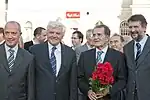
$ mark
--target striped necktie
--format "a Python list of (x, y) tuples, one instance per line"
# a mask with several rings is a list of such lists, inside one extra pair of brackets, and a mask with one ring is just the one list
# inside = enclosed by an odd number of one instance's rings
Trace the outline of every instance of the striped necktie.
[(103, 51), (99, 51), (97, 52), (97, 56), (96, 60), (97, 64), (100, 63), (102, 63), (102, 59), (101, 54), (102, 56)]
[(15, 59), (14, 56), (14, 52), (16, 52), (12, 49), (10, 49), (8, 50), (10, 55), (9, 56), (7, 60), (8, 60), (8, 65), (11, 72), (14, 64)]
[(136, 62), (140, 56), (141, 52), (141, 47), (140, 43), (136, 43), (137, 51), (136, 58)]
[(53, 72), (55, 76), (57, 71), (56, 70), (56, 58), (54, 53), (57, 48), (55, 47), (53, 47), (52, 50), (51, 54), (50, 61), (53, 71)]

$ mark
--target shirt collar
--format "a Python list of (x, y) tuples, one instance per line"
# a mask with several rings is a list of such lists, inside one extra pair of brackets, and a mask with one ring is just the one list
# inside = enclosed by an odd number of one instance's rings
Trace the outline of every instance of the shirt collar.
[[(58, 48), (55, 50), (61, 51), (61, 44), (60, 43), (54, 47)], [(54, 46), (52, 45), (48, 42), (48, 45), (50, 52)]]
[(6, 41), (4, 40), (0, 42), (0, 44), (2, 44)]
[(135, 41), (135, 45), (137, 43), (141, 43), (139, 44), (144, 45), (146, 42), (148, 38), (148, 36), (146, 34), (143, 39), (139, 42)]
[(6, 45), (6, 43), (4, 44), (6, 52), (8, 52), (9, 49), (11, 49), (15, 51), (16, 54), (18, 50), (18, 44), (14, 47), (12, 48)]
[(40, 44), (38, 41), (34, 40), (33, 39), (33, 44)]
[(96, 52), (101, 51), (103, 51), (104, 54), (105, 52), (105, 55), (108, 49), (108, 44), (106, 47), (101, 50), (100, 51), (97, 47), (96, 50)]

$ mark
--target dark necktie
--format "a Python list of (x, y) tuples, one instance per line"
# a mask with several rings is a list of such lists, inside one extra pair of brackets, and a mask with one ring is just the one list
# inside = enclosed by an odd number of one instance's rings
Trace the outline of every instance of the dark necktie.
[(136, 58), (136, 62), (140, 56), (141, 52), (141, 47), (140, 43), (136, 43), (137, 51)]
[(97, 56), (96, 60), (97, 64), (100, 63), (102, 63), (102, 59), (101, 54), (102, 56), (103, 51), (99, 51), (97, 52)]
[(12, 49), (10, 49), (8, 50), (10, 54), (7, 60), (8, 60), (8, 63), (10, 71), (12, 71), (12, 70), (14, 63), (15, 59), (14, 58), (14, 52), (16, 52)]
[(51, 56), (50, 61), (53, 71), (54, 75), (56, 75), (56, 58), (54, 53), (57, 48), (55, 47), (53, 47), (51, 52)]

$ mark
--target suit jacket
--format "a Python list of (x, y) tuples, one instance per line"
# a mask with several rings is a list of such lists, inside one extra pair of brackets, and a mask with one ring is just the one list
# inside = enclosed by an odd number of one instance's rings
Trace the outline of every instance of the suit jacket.
[(75, 52), (69, 47), (63, 44), (61, 44), (61, 63), (61, 67), (57, 76), (57, 78), (53, 73), (53, 71), (50, 63), (48, 47), (48, 43), (43, 43), (45, 44), (40, 44), (32, 46), (30, 50), (35, 56), (36, 64), (36, 100), (77, 100), (77, 72), (76, 59)]
[(25, 43), (24, 44), (24, 49), (27, 49), (25, 50), (29, 51), (29, 47), (33, 45), (33, 41), (29, 41)]
[[(110, 90), (111, 100), (120, 100), (120, 97), (117, 96), (120, 95), (120, 91), (125, 87), (126, 81), (126, 70), (124, 60), (124, 55), (118, 51), (114, 50), (115, 49), (108, 48), (107, 52), (104, 59), (104, 62), (110, 62), (114, 70), (114, 73), (113, 73), (115, 80), (114, 84), (112, 86), (111, 90)], [(82, 53), (81, 54), (78, 65), (79, 70), (78, 77), (78, 81), (79, 87), (81, 91), (84, 95), (88, 95), (87, 94), (89, 90), (89, 79), (92, 75), (92, 73), (94, 70), (94, 68), (96, 64), (96, 49), (92, 49), (87, 51), (86, 51)], [(109, 100), (110, 98), (108, 98), (104, 100)]]
[(88, 50), (88, 47), (85, 43), (84, 45), (79, 47), (75, 49), (77, 60), (78, 61), (80, 57), (80, 54), (83, 52)]
[(137, 61), (137, 65), (136, 63), (134, 59), (135, 59), (134, 56), (134, 41), (129, 42), (124, 48), (125, 58), (126, 56), (126, 62), (128, 69), (128, 74), (127, 91), (127, 96), (126, 100), (133, 100), (135, 89), (135, 84), (137, 89), (138, 100), (148, 100), (146, 99), (150, 98), (150, 79), (149, 81), (150, 75), (150, 59), (149, 61), (150, 57), (150, 39), (148, 36), (148, 38), (143, 49), (142, 53)]
[(16, 57), (15, 62), (13, 66), (11, 73), (8, 66), (8, 64), (6, 54), (4, 46), (4, 44), (3, 43), (0, 47), (0, 100), (35, 100), (34, 97), (34, 85), (35, 87), (34, 80), (34, 70), (33, 59), (33, 55), (32, 55), (25, 50), (20, 48), (18, 48), (18, 51)]

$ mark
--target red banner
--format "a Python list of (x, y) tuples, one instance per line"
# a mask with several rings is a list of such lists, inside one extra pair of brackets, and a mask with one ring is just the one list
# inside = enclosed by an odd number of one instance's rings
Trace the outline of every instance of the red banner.
[(66, 12), (66, 18), (80, 18), (80, 12)]

